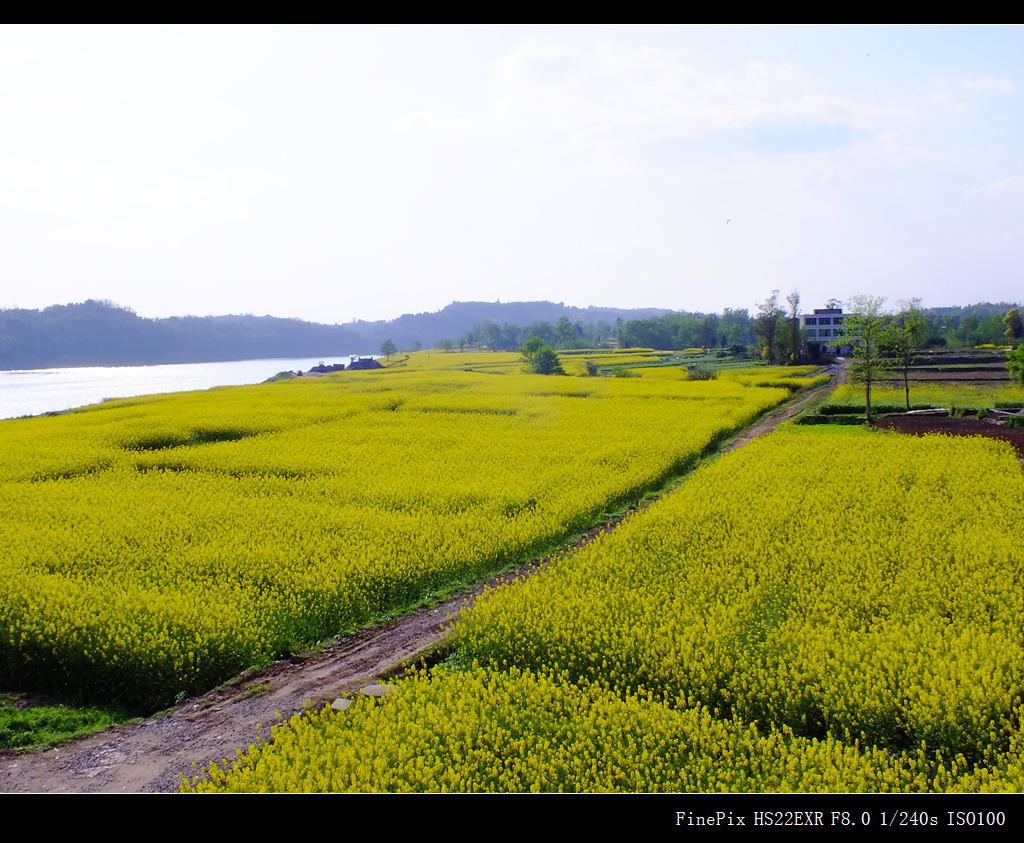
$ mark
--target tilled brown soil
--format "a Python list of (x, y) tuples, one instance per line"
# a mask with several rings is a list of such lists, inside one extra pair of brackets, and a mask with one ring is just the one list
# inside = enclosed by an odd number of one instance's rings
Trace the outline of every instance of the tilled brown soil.
[(935, 433), (960, 436), (983, 436), (1009, 442), (1017, 451), (1021, 458), (1024, 458), (1024, 429), (1011, 428), (999, 423), (998, 417), (991, 415), (982, 420), (975, 418), (950, 418), (946, 416), (924, 415), (906, 415), (904, 416), (885, 416), (875, 421), (874, 425), (879, 428), (918, 436)]

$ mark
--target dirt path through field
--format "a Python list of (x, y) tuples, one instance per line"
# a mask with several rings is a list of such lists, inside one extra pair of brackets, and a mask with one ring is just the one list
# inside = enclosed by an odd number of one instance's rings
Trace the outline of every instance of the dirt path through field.
[[(379, 688), (378, 679), (396, 670), (406, 661), (437, 643), (463, 607), (484, 591), (485, 585), (436, 606), (422, 609), (386, 625), (366, 629), (351, 638), (334, 643), (318, 652), (247, 672), (210, 693), (140, 723), (121, 725), (55, 749), (38, 752), (0, 755), (0, 792), (170, 792), (178, 790), (182, 774), (192, 776), (211, 761), (230, 759), (256, 741), (270, 738), (271, 727), (310, 707), (321, 707), (341, 696)], [(544, 565), (542, 559), (492, 581), (489, 586)]]
[[(405, 616), (390, 624), (365, 630), (352, 638), (337, 642), (314, 654), (249, 672), (202, 697), (140, 723), (117, 726), (96, 735), (46, 751), (17, 754), (0, 753), (0, 792), (172, 792), (178, 790), (182, 775), (193, 776), (211, 761), (231, 760), (252, 743), (270, 738), (271, 727), (310, 707), (320, 707), (341, 696), (369, 690), (408, 660), (436, 645), (461, 610), (486, 589), (485, 584), (446, 602)], [(835, 385), (836, 379), (764, 418), (731, 443), (726, 450), (732, 450), (770, 431)], [(535, 572), (547, 563), (546, 559), (533, 561), (492, 581), (489, 585)], [(578, 543), (584, 545), (597, 533), (595, 529)]]
[(769, 414), (750, 427), (723, 449), (726, 452), (734, 450), (748, 443), (754, 439), (772, 432), (781, 422), (792, 418), (840, 384), (850, 382), (845, 361), (832, 366), (826, 371), (832, 377), (828, 383), (804, 394), (795, 402), (788, 403), (779, 409)]

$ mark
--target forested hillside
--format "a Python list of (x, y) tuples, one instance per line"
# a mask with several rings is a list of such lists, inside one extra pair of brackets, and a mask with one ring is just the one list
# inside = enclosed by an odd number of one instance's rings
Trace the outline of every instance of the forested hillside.
[(504, 336), (518, 335), (518, 326), (565, 320), (575, 331), (603, 323), (606, 337), (611, 337), (615, 320), (645, 318), (666, 312), (654, 309), (626, 310), (599, 308), (578, 309), (548, 302), (489, 303), (483, 302), (454, 303), (436, 313), (406, 314), (395, 320), (328, 325), (268, 316), (240, 315), (149, 319), (138, 316), (132, 309), (105, 302), (90, 300), (83, 303), (51, 306), (41, 310), (15, 309), (0, 310), (0, 369), (185, 363), (264, 358), (377, 354), (383, 341), (390, 338), (401, 350), (435, 346), (444, 339), (456, 344), (460, 338), (475, 338), (477, 348), (488, 343), (485, 328), (493, 324), (501, 338), (503, 327), (518, 323), (513, 330), (504, 330)]
[[(745, 309), (725, 308), (720, 315), (656, 309), (577, 308), (550, 302), (455, 302), (435, 313), (406, 314), (394, 320), (327, 325), (271, 316), (240, 315), (149, 319), (108, 301), (91, 300), (78, 304), (54, 305), (41, 310), (0, 309), (0, 370), (72, 366), (103, 366), (206, 362), (265, 358), (318, 357), (377, 354), (389, 339), (401, 352), (434, 347), (515, 352), (528, 337), (537, 336), (561, 350), (612, 345), (677, 350), (693, 347), (736, 347), (760, 355), (759, 317)], [(1015, 305), (983, 303), (962, 307), (939, 307), (921, 310), (924, 345), (961, 347), (1005, 342), (1003, 316)], [(785, 319), (781, 309), (775, 318)]]

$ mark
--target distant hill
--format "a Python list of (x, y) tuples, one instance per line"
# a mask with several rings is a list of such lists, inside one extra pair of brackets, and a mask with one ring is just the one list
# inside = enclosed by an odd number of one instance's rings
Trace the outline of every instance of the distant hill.
[(544, 301), (540, 302), (454, 302), (436, 313), (405, 314), (393, 320), (387, 321), (349, 323), (347, 327), (374, 343), (374, 349), (386, 339), (392, 339), (401, 349), (410, 349), (418, 342), (424, 347), (433, 347), (442, 339), (457, 341), (460, 337), (489, 322), (500, 325), (509, 324), (524, 327), (541, 322), (556, 323), (564, 317), (574, 324), (591, 325), (604, 321), (613, 326), (618, 318), (624, 321), (652, 318), (671, 312), (669, 310), (653, 308), (631, 310), (595, 307), (579, 308)]
[(349, 353), (360, 338), (349, 329), (265, 316), (179, 317), (152, 320), (137, 316), (132, 310), (93, 300), (79, 304), (57, 305), (40, 310), (0, 310), (0, 369), (91, 366), (141, 365), (202, 362), (279, 357), (297, 357)]
[[(90, 300), (79, 304), (55, 305), (39, 310), (14, 309), (0, 310), (0, 370), (56, 367), (142, 365), (275, 358), (315, 357), (331, 363), (351, 354), (366, 356), (379, 353), (383, 341), (391, 339), (401, 351), (437, 346), (442, 340), (479, 347), (514, 349), (533, 332), (562, 349), (617, 336), (621, 345), (683, 348), (695, 345), (748, 345), (755, 342), (754, 320), (746, 310), (725, 310), (721, 316), (660, 309), (575, 308), (552, 302), (455, 302), (435, 313), (405, 314), (393, 320), (328, 325), (268, 316), (239, 315), (150, 319), (139, 317), (133, 310), (103, 301)], [(986, 302), (964, 307), (937, 307), (924, 310), (929, 345), (965, 346), (1004, 342), (1002, 316), (1015, 304)], [(556, 344), (556, 328), (563, 319), (572, 340)]]
[(670, 312), (663, 309), (626, 310), (609, 308), (576, 308), (548, 302), (456, 302), (436, 313), (406, 314), (395, 320), (328, 325), (268, 316), (243, 315), (149, 319), (140, 317), (130, 309), (94, 299), (78, 304), (55, 305), (39, 310), (16, 309), (0, 310), (0, 370), (84, 366), (146, 365), (286, 357), (342, 357), (352, 353), (363, 355), (378, 353), (382, 341), (392, 339), (400, 349), (411, 349), (418, 343), (428, 348), (447, 338), (454, 342), (487, 322), (524, 326), (543, 321), (554, 323), (563, 317), (581, 325), (649, 318)]

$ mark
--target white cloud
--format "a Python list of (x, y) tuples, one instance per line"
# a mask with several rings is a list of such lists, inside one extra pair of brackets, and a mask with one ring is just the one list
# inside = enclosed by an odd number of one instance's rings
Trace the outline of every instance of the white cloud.
[[(605, 41), (588, 52), (531, 38), (494, 63), (483, 108), (452, 118), (419, 111), (405, 115), (396, 123), (403, 131), (428, 135), (440, 132), (491, 135), (544, 145), (549, 154), (559, 149), (577, 158), (589, 156), (603, 164), (637, 152), (645, 143), (712, 137), (717, 133), (748, 133), (742, 144), (748, 153), (774, 154), (794, 143), (796, 149), (846, 146), (857, 136), (884, 132), (890, 123), (914, 118), (914, 110), (896, 101), (853, 100), (821, 90), (810, 75), (788, 62), (749, 61), (731, 69), (712, 72), (691, 67), (680, 54), (652, 47), (629, 47)], [(736, 141), (732, 135), (720, 148), (729, 149)]]
[[(385, 316), (390, 308), (431, 309), (457, 298), (540, 296), (569, 300), (695, 307), (749, 306), (771, 288), (820, 283), (841, 296), (844, 278), (930, 278), (932, 264), (914, 274), (917, 254), (963, 249), (966, 263), (978, 258), (963, 208), (974, 204), (1014, 221), (995, 201), (964, 202), (965, 191), (1020, 196), (1019, 117), (1007, 104), (1016, 53), (925, 52), (899, 28), (878, 31), (907, 49), (857, 63), (864, 33), (843, 28), (380, 28), (272, 28), (77, 29), (0, 32), (0, 211), (13, 235), (0, 244), (8, 276), (24, 283), (89, 284), (88, 295), (118, 299), (148, 312), (144, 299), (159, 292), (165, 312), (232, 309), (275, 310), (283, 289), (327, 320)], [(1019, 247), (1009, 242), (996, 259), (1019, 267)], [(341, 280), (346, 292), (329, 303), (323, 285)], [(138, 284), (138, 297), (110, 285)], [(222, 289), (225, 300), (196, 303)]]
[(1003, 194), (1024, 192), (1024, 176), (1014, 176), (998, 180), (979, 187), (968, 190), (967, 193), (972, 194)]
[(932, 81), (933, 91), (926, 97), (927, 103), (954, 112), (966, 112), (972, 110), (977, 94), (1013, 94), (1014, 86), (1011, 80), (1003, 78), (980, 77), (973, 79), (956, 79), (940, 78)]
[(400, 134), (407, 134), (413, 136), (438, 136), (467, 134), (477, 134), (480, 128), (470, 120), (462, 117), (451, 118), (417, 109), (398, 116), (391, 121), (391, 127)]
[(1014, 86), (1011, 80), (1003, 78), (982, 77), (978, 79), (961, 81), (960, 86), (965, 90), (1008, 94), (1014, 92)]

